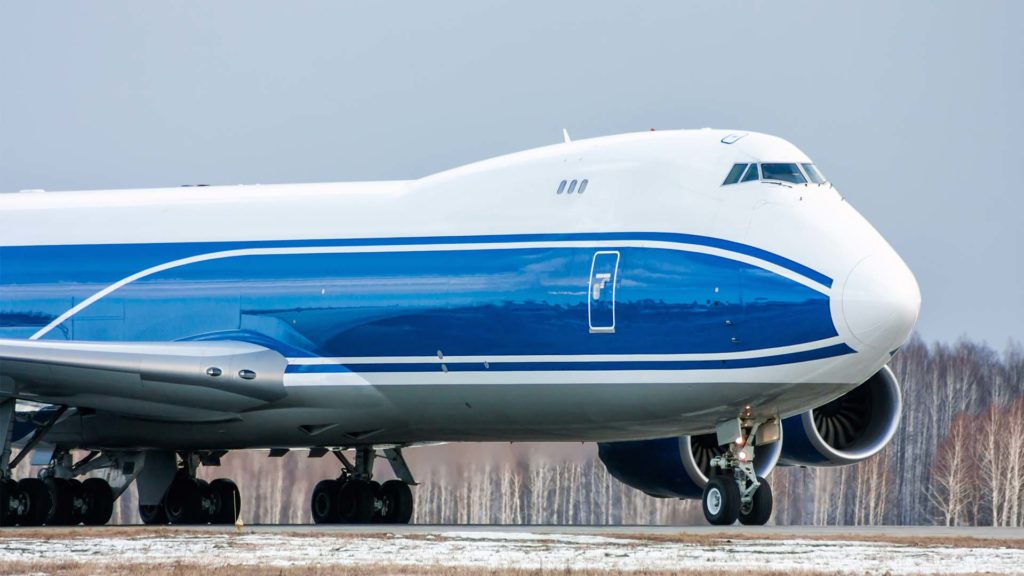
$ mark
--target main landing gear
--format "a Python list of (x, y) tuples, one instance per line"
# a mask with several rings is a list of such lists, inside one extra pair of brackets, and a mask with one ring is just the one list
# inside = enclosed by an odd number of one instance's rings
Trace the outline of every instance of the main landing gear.
[(241, 508), (240, 492), (235, 482), (225, 478), (208, 481), (196, 477), (199, 460), (198, 456), (193, 454), (185, 454), (182, 463), (159, 503), (154, 505), (139, 505), (139, 513), (143, 522), (148, 525), (164, 524), (183, 525), (206, 524), (234, 524), (239, 517)]
[(384, 451), (399, 479), (389, 480), (381, 484), (372, 480), (373, 462), (377, 454), (372, 447), (363, 447), (356, 450), (356, 461), (354, 466), (340, 451), (333, 452), (343, 465), (341, 475), (336, 479), (321, 480), (314, 488), (311, 499), (311, 509), (314, 522), (318, 524), (352, 524), (373, 523), (406, 524), (411, 520), (413, 512), (413, 498), (410, 487), (414, 482), (399, 449), (389, 449)]
[(109, 483), (100, 478), (90, 478), (80, 481), (72, 477), (86, 472), (81, 463), (74, 465), (67, 450), (55, 449), (48, 465), (40, 474), (40, 478), (24, 478), (15, 482), (11, 472), (38, 444), (41, 438), (64, 413), (66, 408), (57, 409), (47, 423), (37, 429), (16, 457), (11, 460), (11, 440), (16, 400), (7, 399), (0, 402), (0, 526), (79, 525), (102, 525), (108, 522), (112, 514), (115, 495)]
[(702, 496), (702, 507), (706, 520), (713, 525), (732, 525), (737, 519), (744, 525), (765, 525), (770, 518), (773, 506), (773, 498), (771, 488), (766, 479), (757, 475), (753, 464), (755, 443), (760, 439), (763, 444), (778, 438), (778, 422), (774, 420), (763, 424), (755, 423), (750, 425), (738, 420), (720, 425), (717, 433), (720, 441), (724, 438), (729, 438), (727, 452), (711, 460), (711, 472)]

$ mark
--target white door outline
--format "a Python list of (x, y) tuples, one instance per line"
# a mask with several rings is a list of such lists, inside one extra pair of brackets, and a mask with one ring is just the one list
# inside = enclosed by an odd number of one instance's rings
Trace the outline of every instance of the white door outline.
[[(590, 333), (614, 333), (616, 324), (615, 308), (616, 302), (617, 273), (620, 256), (619, 251), (598, 251), (593, 254), (589, 278), (588, 291), (588, 323)], [(611, 284), (610, 294), (611, 300), (611, 324), (607, 326), (594, 326), (592, 314), (593, 302), (601, 300), (602, 296), (608, 297), (608, 283)], [(605, 272), (595, 275), (595, 267), (600, 255), (615, 255), (614, 264), (610, 273)]]

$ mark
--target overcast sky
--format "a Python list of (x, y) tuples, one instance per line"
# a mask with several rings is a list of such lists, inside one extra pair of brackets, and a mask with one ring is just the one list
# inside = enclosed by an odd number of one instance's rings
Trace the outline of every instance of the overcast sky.
[(0, 2), (0, 190), (139, 187), (200, 183), (263, 183), (412, 178), (482, 158), (559, 141), (564, 126), (577, 138), (649, 129), (716, 127), (761, 131), (785, 137), (809, 154), (844, 194), (893, 244), (917, 275), (925, 299), (918, 331), (928, 340), (983, 339), (999, 349), (1024, 335), (1021, 216), (1024, 157), (1019, 141), (1024, 115), (1024, 2), (579, 2), (106, 2)]

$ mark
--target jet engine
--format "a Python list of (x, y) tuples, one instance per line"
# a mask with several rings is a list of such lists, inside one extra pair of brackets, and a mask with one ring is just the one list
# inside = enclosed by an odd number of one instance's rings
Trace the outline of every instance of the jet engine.
[[(625, 484), (654, 497), (700, 499), (707, 480), (711, 459), (725, 451), (725, 447), (718, 445), (715, 432), (703, 435), (675, 437), (651, 440), (598, 443), (599, 457), (611, 475)], [(765, 476), (773, 469), (779, 457), (783, 442), (776, 442), (755, 447), (754, 463), (758, 476)]]
[(892, 371), (886, 366), (858, 387), (822, 406), (783, 420), (784, 442), (779, 460), (779, 465), (796, 466), (839, 466), (857, 463), (876, 454), (890, 441), (898, 426), (902, 409), (902, 400), (899, 384)]

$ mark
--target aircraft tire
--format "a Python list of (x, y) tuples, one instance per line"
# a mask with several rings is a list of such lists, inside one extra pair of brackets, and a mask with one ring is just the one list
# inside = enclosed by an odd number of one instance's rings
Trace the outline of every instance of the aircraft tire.
[(65, 480), (65, 488), (68, 492), (71, 500), (68, 512), (68, 525), (76, 526), (82, 523), (84, 510), (81, 506), (84, 496), (82, 481), (72, 478)]
[(18, 487), (16, 482), (10, 479), (0, 479), (0, 526), (14, 526), (17, 522), (17, 515), (15, 511), (11, 506), (11, 499), (19, 497)]
[(338, 480), (330, 479), (326, 479), (317, 483), (312, 493), (311, 500), (311, 512), (314, 523), (319, 524), (329, 524), (338, 522), (337, 503), (341, 485)]
[(704, 489), (702, 497), (702, 508), (705, 518), (710, 524), (723, 526), (733, 524), (737, 519), (739, 513), (740, 501), (739, 489), (734, 480), (730, 477), (722, 475), (713, 475), (708, 481)]
[(385, 506), (386, 512), (383, 518), (384, 523), (397, 524), (409, 524), (413, 513), (413, 498), (411, 490), (408, 484), (399, 480), (389, 480), (383, 484), (381, 492), (382, 497), (385, 501)]
[(375, 513), (375, 497), (373, 489), (369, 482), (361, 480), (350, 480), (342, 485), (339, 490), (337, 507), (338, 521), (344, 524), (363, 524), (371, 522)]
[(369, 522), (377, 524), (386, 523), (383, 506), (379, 506), (376, 504), (382, 501), (383, 497), (382, 485), (376, 481), (371, 481), (369, 482), (374, 499), (373, 512), (372, 516)]
[(773, 502), (773, 496), (771, 487), (764, 478), (758, 476), (759, 487), (753, 494), (750, 508), (746, 513), (741, 509), (738, 517), (741, 523), (745, 525), (763, 525), (767, 523), (772, 514)]
[(98, 478), (89, 478), (81, 483), (82, 497), (86, 502), (85, 510), (82, 516), (82, 522), (88, 526), (104, 525), (108, 523), (112, 515), (114, 500), (113, 492), (109, 484), (105, 480)]
[(210, 520), (212, 524), (234, 524), (240, 514), (241, 505), (240, 492), (236, 484), (229, 479), (214, 479), (209, 485), (209, 489), (213, 500), (216, 504)]
[(23, 526), (40, 526), (49, 522), (52, 505), (52, 498), (49, 489), (43, 481), (37, 478), (28, 478), (18, 481), (18, 490), (27, 499), (27, 507), (19, 519), (19, 524)]
[(169, 523), (177, 525), (202, 523), (206, 520), (202, 505), (203, 487), (196, 479), (180, 473), (175, 477), (164, 498), (164, 510)]
[(155, 505), (145, 505), (139, 504), (138, 508), (140, 517), (145, 525), (160, 525), (167, 524), (168, 520), (162, 503)]
[(75, 493), (73, 488), (68, 480), (61, 478), (50, 478), (43, 481), (47, 486), (50, 493), (51, 503), (51, 509), (46, 524), (52, 526), (67, 526), (72, 525), (73, 506)]

